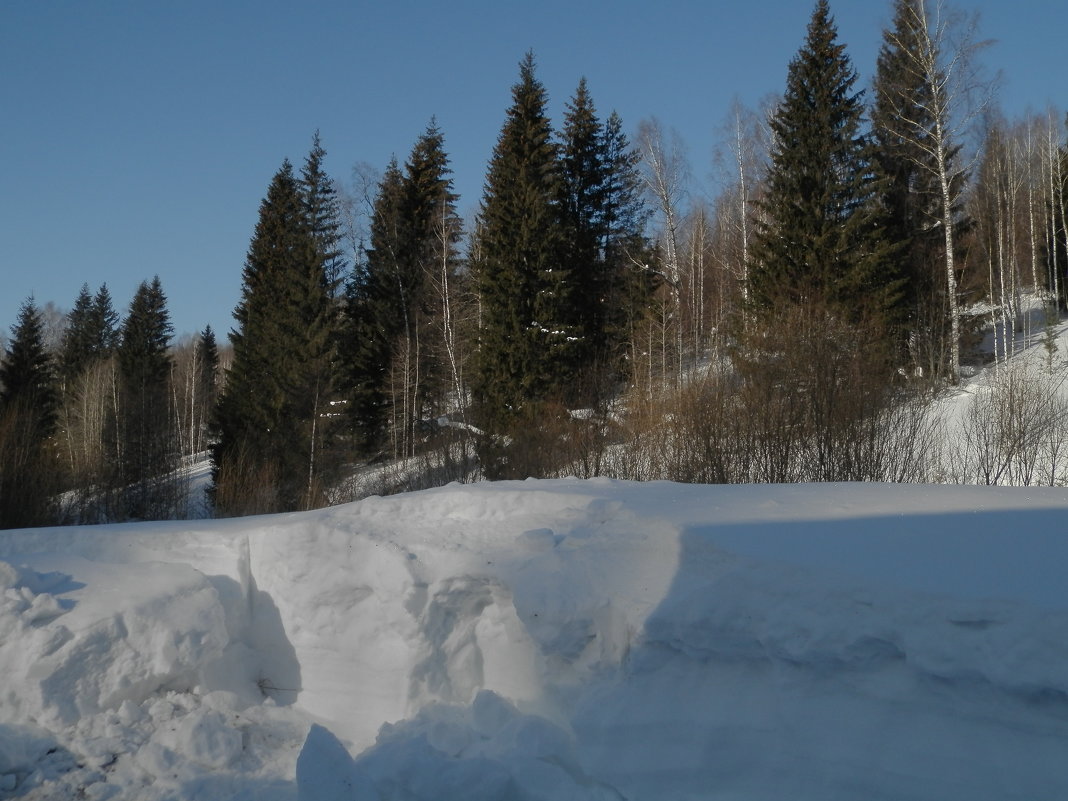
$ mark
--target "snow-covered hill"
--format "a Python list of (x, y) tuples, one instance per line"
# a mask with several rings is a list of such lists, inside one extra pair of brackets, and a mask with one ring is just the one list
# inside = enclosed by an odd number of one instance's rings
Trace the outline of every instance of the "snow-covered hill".
[(1068, 799), (1068, 490), (868, 485), (710, 487), (565, 480), (455, 486), (300, 514), (232, 520), (3, 532), (0, 550), (0, 797), (48, 799), (616, 799), (895, 799)]

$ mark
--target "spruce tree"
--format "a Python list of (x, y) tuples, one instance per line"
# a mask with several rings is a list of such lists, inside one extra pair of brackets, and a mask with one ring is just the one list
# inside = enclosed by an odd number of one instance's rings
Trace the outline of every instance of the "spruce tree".
[(31, 296), (21, 305), (17, 323), (11, 329), (12, 337), (7, 351), (0, 362), (0, 409), (18, 411), (22, 425), (29, 427), (35, 439), (44, 441), (55, 432), (58, 398), (53, 357), (46, 351), (44, 343), (44, 326), (39, 308)]
[(53, 362), (44, 345), (44, 330), (40, 312), (33, 299), (29, 298), (22, 304), (17, 322), (11, 329), (12, 337), (7, 351), (0, 362), (0, 529), (55, 523), (55, 510), (59, 487), (59, 465), (49, 439), (55, 431), (58, 397)]
[(72, 308), (67, 316), (67, 324), (64, 334), (59, 357), (59, 371), (64, 385), (69, 385), (86, 367), (92, 355), (92, 341), (90, 329), (90, 316), (92, 312), (93, 300), (87, 284), (83, 284)]
[(347, 360), (352, 364), (353, 399), (350, 408), (359, 443), (365, 451), (375, 450), (390, 440), (395, 455), (412, 455), (417, 444), (420, 421), (443, 413), (448, 395), (458, 381), (450, 348), (446, 303), (457, 279), (457, 246), (461, 230), (442, 133), (433, 121), (415, 143), (403, 172), (394, 158), (379, 184), (373, 211), (364, 273), (351, 286), (348, 298)]
[(106, 284), (102, 285), (94, 297), (90, 295), (88, 285), (84, 283), (67, 318), (67, 323), (59, 353), (59, 374), (64, 385), (69, 387), (94, 361), (108, 357), (117, 346), (119, 334), (118, 327), (119, 318), (113, 307)]
[(327, 154), (321, 144), (319, 132), (315, 131), (312, 147), (301, 169), (300, 187), (305, 215), (317, 248), (325, 281), (331, 296), (339, 290), (346, 267), (341, 248), (341, 210), (337, 189), (333, 181), (323, 170), (323, 160)]
[(369, 452), (382, 446), (386, 440), (388, 389), (392, 350), (398, 332), (404, 330), (408, 299), (411, 289), (403, 268), (404, 254), (408, 238), (404, 217), (404, 178), (395, 159), (390, 162), (379, 185), (372, 214), (369, 247), (366, 252), (365, 269), (359, 280), (352, 283), (348, 291), (345, 348), (352, 394), (349, 409), (357, 444), (362, 451)]
[(563, 247), (559, 208), (561, 191), (558, 152), (546, 112), (546, 90), (536, 78), (533, 55), (529, 53), (521, 63), (519, 80), (512, 88), (513, 101), (493, 152), (480, 209), (473, 267), (481, 312), (474, 394), (483, 427), (500, 432), (513, 423), (528, 404), (550, 397), (568, 383), (564, 369), (571, 332), (566, 314), (568, 279), (561, 257)]
[(191, 406), (192, 416), (190, 446), (192, 454), (199, 454), (204, 448), (212, 413), (218, 397), (219, 379), (219, 355), (214, 330), (208, 324), (194, 341), (193, 374), (190, 378), (192, 385), (192, 395)]
[(114, 309), (110, 293), (105, 282), (100, 288), (94, 297), (93, 306), (89, 317), (90, 323), (90, 329), (93, 334), (92, 347), (94, 355), (99, 356), (110, 355), (118, 345), (120, 337), (119, 328), (119, 315)]
[(407, 361), (414, 364), (418, 378), (412, 392), (414, 406), (407, 422), (416, 425), (420, 419), (434, 418), (446, 410), (449, 391), (455, 391), (458, 379), (449, 375), (455, 368), (456, 353), (450, 353), (446, 317), (453, 310), (445, 305), (454, 302), (449, 294), (458, 284), (458, 248), (462, 227), (456, 211), (457, 196), (452, 190), (451, 168), (444, 146), (444, 135), (432, 119), (430, 124), (416, 142), (406, 163), (404, 179), (404, 223), (408, 236), (405, 258), (411, 288), (406, 316), (417, 339), (417, 355)]
[(640, 154), (630, 143), (623, 129), (622, 118), (613, 111), (604, 124), (603, 139), (606, 183), (604, 189), (601, 251), (607, 279), (606, 347), (609, 358), (619, 371), (625, 372), (628, 365), (623, 356), (626, 343), (631, 342), (635, 322), (646, 314), (652, 299), (656, 277), (652, 272), (635, 270), (634, 264), (650, 264), (656, 259), (655, 249), (645, 236), (645, 228), (651, 213), (645, 202), (642, 177), (639, 170)]
[(750, 298), (756, 312), (773, 316), (779, 304), (824, 304), (849, 313), (883, 313), (894, 301), (895, 280), (891, 270), (891, 247), (881, 238), (878, 211), (872, 200), (873, 184), (862, 127), (862, 93), (852, 90), (857, 77), (843, 46), (837, 40), (837, 31), (826, 0), (819, 0), (809, 23), (806, 42), (789, 66), (786, 92), (770, 122), (775, 138), (754, 246), (754, 264), (750, 274)]
[(564, 250), (563, 257), (569, 279), (569, 295), (573, 300), (568, 309), (571, 327), (578, 339), (573, 351), (575, 372), (587, 372), (603, 356), (606, 343), (609, 279), (602, 255), (606, 218), (605, 209), (608, 180), (604, 133), (583, 77), (565, 112), (560, 157), (562, 195), (561, 207)]
[(293, 510), (319, 504), (325, 478), (332, 465), (323, 460), (330, 441), (321, 421), (334, 383), (335, 310), (330, 298), (322, 258), (291, 165), (287, 159), (273, 178), (262, 204), (243, 272), (242, 298), (234, 312), (237, 327), (230, 333), (235, 355), (216, 412), (212, 458), (217, 511), (223, 514)]
[(169, 351), (173, 330), (160, 280), (157, 275), (151, 282), (142, 282), (137, 289), (122, 327), (117, 353), (123, 393), (121, 421), (122, 479), (127, 488), (126, 513), (130, 517), (148, 519), (172, 516), (177, 510), (177, 483), (173, 471), (179, 466), (170, 378), (172, 361)]
[(205, 402), (206, 408), (210, 409), (214, 404), (217, 393), (218, 384), (219, 356), (215, 333), (210, 324), (203, 329), (196, 345), (198, 352), (198, 361), (200, 372), (199, 378), (201, 395)]

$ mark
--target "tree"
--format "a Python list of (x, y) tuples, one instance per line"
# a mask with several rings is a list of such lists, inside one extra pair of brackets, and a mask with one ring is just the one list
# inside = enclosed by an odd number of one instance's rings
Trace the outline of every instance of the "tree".
[(235, 356), (216, 410), (212, 453), (216, 508), (222, 515), (310, 508), (320, 502), (334, 463), (325, 457), (331, 450), (324, 412), (334, 384), (335, 315), (321, 256), (290, 161), (286, 160), (273, 178), (261, 206), (243, 271), (242, 297), (233, 314), (238, 326), (230, 333)]
[(73, 307), (67, 316), (67, 323), (59, 353), (59, 372), (64, 385), (72, 382), (96, 360), (109, 356), (118, 344), (119, 333), (118, 329), (119, 317), (113, 308), (110, 294), (105, 283), (101, 286), (94, 297), (90, 295), (88, 285), (84, 283)]
[(452, 402), (464, 406), (457, 338), (452, 316), (455, 310), (460, 222), (455, 210), (456, 195), (452, 191), (451, 172), (440, 129), (433, 120), (415, 143), (403, 170), (393, 159), (380, 182), (374, 202), (364, 272), (349, 290), (347, 356), (352, 366), (354, 396), (350, 409), (359, 440), (365, 450), (374, 450), (388, 441), (394, 457), (413, 456), (423, 437), (423, 422), (443, 414)]
[[(645, 203), (643, 178), (640, 170), (641, 154), (630, 142), (623, 129), (623, 123), (619, 114), (613, 111), (603, 126), (603, 156), (605, 168), (601, 251), (608, 283), (608, 294), (602, 305), (607, 311), (605, 322), (608, 354), (623, 375), (634, 369), (633, 346), (636, 322), (646, 314), (653, 291), (652, 286), (656, 279), (654, 272), (643, 268), (654, 261), (645, 231), (651, 213)], [(624, 351), (630, 346), (630, 358), (626, 359)]]
[[(879, 182), (879, 198), (884, 210), (888, 238), (899, 245), (903, 279), (903, 319), (905, 337), (913, 364), (931, 378), (937, 378), (949, 367), (950, 305), (945, 296), (946, 282), (939, 279), (944, 237), (942, 229), (942, 194), (930, 134), (933, 129), (930, 84), (923, 73), (914, 68), (915, 54), (924, 46), (914, 23), (918, 14), (917, 0), (896, 0), (893, 27), (884, 31), (875, 79), (872, 118), (873, 160)], [(945, 153), (950, 164), (958, 158), (959, 146)], [(956, 174), (956, 184), (963, 183), (964, 174)], [(954, 187), (954, 195), (959, 197), (960, 185)], [(959, 220), (959, 207), (953, 211)]]
[[(684, 336), (681, 322), (682, 298), (682, 273), (679, 238), (682, 215), (681, 203), (684, 195), (688, 169), (683, 143), (673, 130), (667, 142), (661, 125), (655, 118), (640, 122), (638, 137), (645, 191), (652, 198), (659, 215), (662, 227), (659, 239), (661, 277), (670, 295), (670, 301), (662, 307), (664, 332), (661, 347), (661, 375), (675, 382), (681, 381), (684, 365)], [(673, 333), (673, 347), (669, 350), (667, 343), (670, 328)]]
[(93, 299), (87, 284), (83, 284), (74, 305), (68, 315), (66, 328), (59, 356), (59, 372), (65, 386), (84, 370), (92, 354), (92, 341), (90, 333), (90, 317), (92, 313)]
[(574, 317), (570, 322), (576, 335), (575, 370), (586, 373), (605, 358), (610, 277), (601, 251), (607, 234), (605, 230), (609, 164), (607, 158), (604, 133), (583, 77), (566, 109), (560, 147), (561, 199), (564, 250), (563, 256), (570, 279), (568, 289), (575, 301), (570, 310)]
[[(406, 418), (408, 427), (416, 426), (421, 419), (441, 414), (447, 409), (449, 395), (462, 407), (463, 402), (457, 341), (451, 318), (455, 311), (459, 261), (458, 246), (463, 227), (456, 212), (457, 196), (453, 193), (451, 173), (442, 133), (433, 119), (415, 144), (405, 167), (404, 190), (404, 224), (408, 233), (407, 256), (410, 279), (409, 310), (403, 315), (416, 339), (413, 344), (409, 333), (404, 346), (404, 362), (413, 413)], [(415, 434), (413, 430), (405, 438), (414, 446)]]
[(128, 488), (126, 512), (130, 517), (150, 519), (173, 516), (178, 510), (177, 477), (173, 474), (179, 464), (170, 381), (172, 363), (169, 348), (173, 330), (160, 280), (157, 275), (151, 282), (142, 282), (135, 293), (123, 324), (117, 355), (123, 391), (121, 422), (122, 472), (123, 485)]
[(398, 333), (410, 327), (407, 317), (411, 287), (404, 270), (404, 252), (408, 239), (404, 218), (405, 194), (403, 176), (395, 159), (390, 162), (380, 182), (374, 202), (364, 272), (348, 287), (344, 361), (349, 367), (349, 383), (352, 388), (349, 411), (358, 444), (364, 451), (372, 451), (384, 443), (388, 434), (387, 417), (388, 390), (392, 349)]
[[(961, 315), (958, 294), (958, 272), (955, 255), (959, 200), (968, 167), (957, 159), (959, 137), (988, 103), (991, 86), (978, 81), (973, 65), (973, 56), (982, 45), (975, 42), (976, 20), (963, 22), (948, 12), (941, 0), (936, 0), (933, 12), (929, 11), (925, 0), (904, 0), (896, 6), (895, 29), (884, 34), (885, 45), (892, 49), (898, 61), (897, 69), (905, 75), (896, 91), (888, 91), (884, 96), (888, 113), (900, 117), (896, 129), (906, 141), (915, 166), (933, 177), (939, 194), (939, 225), (942, 231), (946, 299), (950, 321), (949, 344), (949, 373), (953, 384), (960, 380)], [(977, 103), (969, 102), (978, 88), (984, 94)]]
[(17, 323), (11, 328), (12, 336), (9, 347), (0, 364), (0, 528), (40, 525), (53, 521), (58, 468), (54, 452), (49, 442), (56, 428), (58, 393), (52, 356), (45, 350), (43, 324), (39, 310), (32, 296), (21, 305)]
[(560, 174), (558, 151), (546, 111), (546, 91), (536, 78), (533, 55), (529, 52), (521, 63), (519, 81), (512, 87), (512, 102), (491, 158), (479, 215), (473, 267), (481, 311), (474, 393), (481, 421), (489, 430), (502, 431), (515, 421), (526, 406), (552, 396), (566, 386), (569, 376), (565, 371), (572, 332), (566, 310), (569, 278), (561, 261), (562, 240), (559, 222)]
[(341, 247), (342, 231), (341, 204), (335, 182), (324, 172), (322, 163), (326, 153), (321, 144), (319, 132), (315, 131), (313, 144), (301, 170), (300, 187), (305, 216), (315, 241), (325, 282), (331, 295), (335, 294), (340, 287), (346, 266)]
[(758, 220), (753, 245), (754, 263), (750, 272), (750, 305), (764, 319), (777, 313), (781, 304), (805, 304), (817, 300), (839, 313), (853, 314), (866, 305), (881, 313), (891, 305), (894, 285), (887, 246), (880, 238), (878, 221), (871, 198), (873, 188), (861, 126), (863, 112), (862, 93), (852, 91), (857, 76), (838, 37), (826, 0), (819, 0), (812, 16), (805, 43), (789, 67), (786, 92), (770, 122), (774, 140), (767, 180), (766, 195), (758, 206), (767, 218)]

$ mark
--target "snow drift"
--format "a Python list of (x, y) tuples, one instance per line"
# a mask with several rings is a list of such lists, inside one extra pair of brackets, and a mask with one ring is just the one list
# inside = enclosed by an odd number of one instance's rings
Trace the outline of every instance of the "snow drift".
[(1060, 490), (868, 485), (714, 487), (565, 480), (453, 486), (302, 514), (232, 520), (5, 532), (0, 546), (0, 797), (126, 799), (748, 799), (1051, 799), (1068, 797), (1068, 581), (1067, 492)]

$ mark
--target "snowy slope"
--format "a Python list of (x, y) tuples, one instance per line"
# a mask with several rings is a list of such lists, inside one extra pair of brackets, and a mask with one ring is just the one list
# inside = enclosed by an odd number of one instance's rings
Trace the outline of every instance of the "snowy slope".
[(1068, 494), (1065, 490), (867, 485), (713, 487), (564, 480), (453, 486), (306, 513), (234, 520), (4, 532), (0, 543), (0, 798), (230, 799), (808, 799), (1068, 799)]

